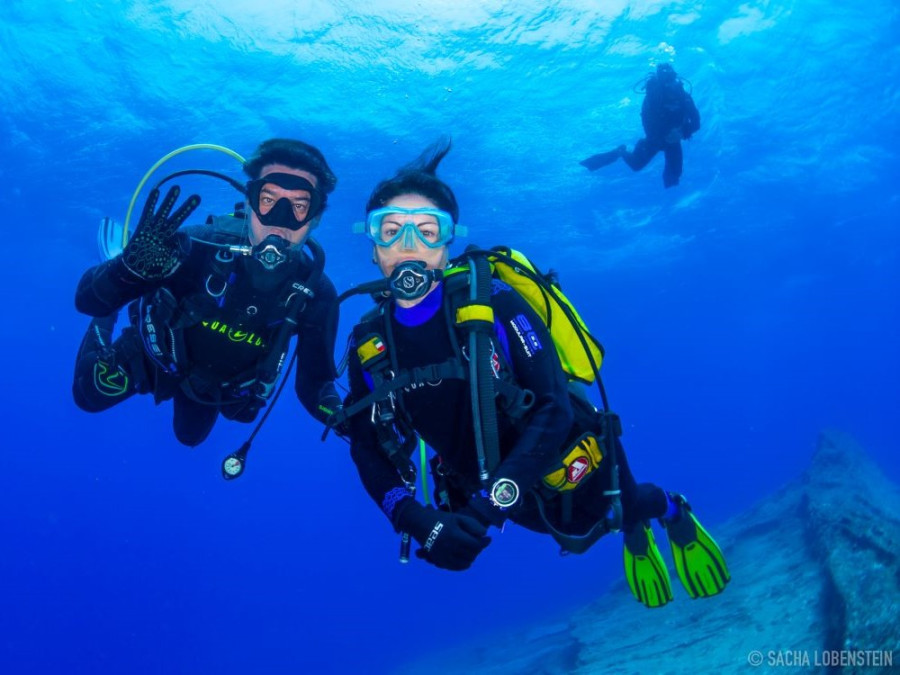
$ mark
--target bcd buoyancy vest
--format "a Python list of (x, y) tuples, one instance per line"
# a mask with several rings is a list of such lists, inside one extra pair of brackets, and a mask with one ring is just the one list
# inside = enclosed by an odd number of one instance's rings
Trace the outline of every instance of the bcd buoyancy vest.
[(243, 241), (243, 217), (237, 215), (218, 217), (207, 222), (207, 228), (192, 231), (192, 246), (209, 247), (208, 270), (201, 290), (178, 299), (164, 286), (131, 304), (129, 311), (133, 324), (142, 338), (146, 355), (164, 372), (173, 378), (188, 397), (200, 403), (221, 406), (244, 406), (249, 409), (241, 417), (252, 417), (268, 398), (286, 361), (291, 336), (296, 332), (300, 315), (313, 297), (324, 269), (324, 250), (311, 238), (306, 240), (309, 254), (303, 251), (292, 252), (291, 273), (271, 294), (277, 301), (272, 303), (266, 323), (277, 327), (268, 336), (266, 347), (254, 366), (225, 379), (211, 380), (208, 372), (189, 362), (186, 355), (185, 331), (214, 315), (225, 303), (226, 296), (235, 279), (238, 260), (229, 248)]
[[(373, 379), (373, 391), (345, 409), (347, 417), (371, 405), (381, 446), (402, 473), (412, 470), (410, 437), (414, 438), (412, 421), (407, 419), (402, 402), (402, 389), (442, 378), (465, 379), (470, 383), (482, 482), (499, 463), (496, 412), (515, 418), (525, 413), (534, 397), (517, 386), (507, 363), (501, 358), (501, 377), (496, 378), (490, 362), (477, 354), (502, 352), (489, 346), (495, 332), (493, 313), (489, 299), (491, 278), (501, 279), (528, 302), (548, 328), (563, 368), (571, 383), (573, 406), (590, 433), (581, 434), (563, 448), (558, 464), (550, 467), (541, 487), (559, 495), (565, 501), (571, 501), (571, 493), (585, 475), (596, 469), (602, 459), (610, 462), (612, 482), (607, 493), (611, 502), (611, 516), (588, 535), (572, 538), (547, 523), (558, 542), (569, 551), (581, 551), (607, 531), (618, 529), (621, 521), (615, 446), (621, 432), (617, 417), (609, 411), (599, 372), (604, 352), (551, 274), (545, 275), (520, 252), (498, 247), (490, 250), (471, 249), (452, 261), (444, 273), (444, 301), (442, 306), (455, 354), (444, 362), (412, 369), (399, 369), (393, 349), (390, 322), (386, 314), (387, 302), (382, 302), (353, 329), (358, 360)], [(605, 408), (600, 412), (589, 403), (580, 384), (597, 384)], [(466, 343), (474, 358), (463, 359), (461, 346)], [(479, 374), (477, 364), (487, 366)]]

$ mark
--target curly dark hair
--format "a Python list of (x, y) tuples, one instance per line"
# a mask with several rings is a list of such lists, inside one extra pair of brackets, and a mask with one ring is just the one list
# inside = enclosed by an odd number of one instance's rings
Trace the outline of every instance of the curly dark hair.
[(317, 177), (317, 188), (325, 194), (332, 192), (336, 186), (337, 179), (327, 163), (323, 155), (316, 147), (298, 140), (276, 138), (265, 141), (258, 146), (251, 157), (246, 160), (243, 166), (243, 170), (251, 180), (258, 179), (264, 166), (271, 164), (281, 164), (297, 169), (307, 171)]

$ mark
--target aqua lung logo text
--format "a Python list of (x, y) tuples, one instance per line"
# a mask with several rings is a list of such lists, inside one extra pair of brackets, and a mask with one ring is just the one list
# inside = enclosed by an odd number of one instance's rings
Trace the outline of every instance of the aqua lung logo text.
[(200, 325), (218, 334), (225, 336), (232, 342), (248, 344), (248, 345), (261, 348), (265, 346), (263, 339), (254, 332), (248, 332), (216, 320), (217, 321), (202, 321)]

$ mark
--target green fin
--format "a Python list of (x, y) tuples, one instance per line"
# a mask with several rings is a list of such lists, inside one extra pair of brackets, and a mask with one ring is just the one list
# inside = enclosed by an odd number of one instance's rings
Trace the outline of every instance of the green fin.
[(688, 504), (681, 498), (676, 498), (681, 507), (681, 515), (675, 521), (661, 521), (666, 529), (678, 575), (684, 587), (692, 598), (710, 597), (721, 592), (730, 580), (730, 575), (723, 554), (717, 543), (700, 524), (691, 512)]
[(630, 588), (635, 598), (649, 608), (661, 607), (673, 599), (671, 585), (668, 572), (649, 525), (645, 522), (625, 533), (624, 550), (624, 562), (626, 577)]

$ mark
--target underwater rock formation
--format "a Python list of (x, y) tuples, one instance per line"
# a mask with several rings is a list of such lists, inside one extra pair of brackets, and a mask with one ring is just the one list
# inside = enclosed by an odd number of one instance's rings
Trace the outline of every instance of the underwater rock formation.
[(689, 600), (671, 571), (676, 602), (654, 611), (634, 601), (623, 580), (592, 604), (574, 614), (567, 623), (535, 628), (527, 634), (438, 655), (401, 672), (578, 674), (657, 673), (673, 674), (718, 673), (884, 673), (900, 666), (900, 489), (887, 479), (855, 441), (843, 433), (822, 432), (810, 466), (801, 479), (787, 485), (746, 512), (712, 529), (729, 562), (732, 580), (725, 592), (712, 599)]

